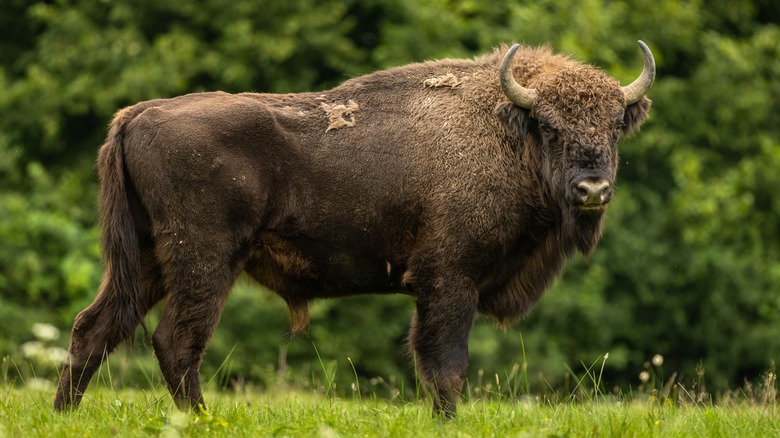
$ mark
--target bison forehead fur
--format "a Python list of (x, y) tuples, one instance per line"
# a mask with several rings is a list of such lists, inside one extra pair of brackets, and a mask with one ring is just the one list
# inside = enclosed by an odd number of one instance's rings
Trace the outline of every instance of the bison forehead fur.
[(101, 239), (106, 269), (97, 299), (77, 316), (72, 333), (69, 365), (63, 372), (54, 406), (60, 409), (77, 404), (104, 354), (132, 336), (147, 311), (158, 302), (165, 302), (164, 314), (153, 336), (155, 352), (171, 394), (181, 407), (202, 404), (198, 373), (202, 352), (214, 329), (231, 285), (243, 270), (288, 302), (295, 333), (308, 327), (308, 303), (315, 298), (367, 293), (403, 292), (415, 297), (416, 309), (408, 339), (420, 373), (431, 388), (436, 411), (452, 415), (466, 374), (468, 333), (478, 311), (506, 325), (527, 313), (575, 250), (590, 251), (600, 238), (602, 218), (616, 173), (618, 134), (635, 132), (645, 119), (651, 102), (641, 93), (626, 106), (621, 86), (603, 72), (543, 48), (520, 48), (511, 64), (513, 80), (536, 93), (533, 106), (523, 107), (498, 82), (505, 46), (490, 54), (470, 60), (443, 60), (409, 65), (354, 78), (329, 91), (297, 94), (203, 93), (139, 103), (118, 112), (99, 155)]

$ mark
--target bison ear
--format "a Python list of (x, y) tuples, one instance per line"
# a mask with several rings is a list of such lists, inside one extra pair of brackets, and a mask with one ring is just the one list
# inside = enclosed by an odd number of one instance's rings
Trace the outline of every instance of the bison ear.
[(630, 136), (638, 132), (641, 126), (648, 117), (648, 113), (652, 103), (647, 97), (643, 97), (637, 102), (626, 107), (624, 114), (624, 132), (626, 136)]
[(525, 138), (533, 131), (537, 124), (536, 120), (530, 116), (531, 110), (519, 107), (511, 102), (507, 101), (498, 104), (494, 110), (494, 114), (505, 127), (513, 134), (521, 138)]

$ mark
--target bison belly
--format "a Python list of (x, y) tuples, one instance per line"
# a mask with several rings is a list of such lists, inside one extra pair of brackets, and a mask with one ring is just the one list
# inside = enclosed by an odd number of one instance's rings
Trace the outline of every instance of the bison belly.
[(316, 243), (307, 238), (284, 239), (266, 232), (253, 249), (245, 270), (261, 284), (269, 288), (288, 300), (304, 300), (369, 293), (389, 293), (402, 291), (397, 274), (401, 269), (368, 250), (362, 250), (352, 247), (348, 250), (323, 243)]

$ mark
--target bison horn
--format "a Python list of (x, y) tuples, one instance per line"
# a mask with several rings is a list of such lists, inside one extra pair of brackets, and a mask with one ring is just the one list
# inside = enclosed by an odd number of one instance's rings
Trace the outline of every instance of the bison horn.
[(626, 106), (636, 103), (648, 92), (654, 81), (656, 70), (654, 59), (652, 54), (649, 48), (643, 41), (639, 40), (638, 42), (644, 56), (644, 67), (642, 72), (636, 80), (630, 84), (622, 88), (624, 96), (624, 101)]
[(503, 59), (499, 72), (501, 88), (504, 93), (511, 102), (520, 107), (528, 109), (532, 109), (537, 94), (535, 89), (531, 88), (526, 88), (522, 86), (514, 79), (512, 71), (512, 64), (513, 58), (520, 44), (515, 44), (509, 50)]

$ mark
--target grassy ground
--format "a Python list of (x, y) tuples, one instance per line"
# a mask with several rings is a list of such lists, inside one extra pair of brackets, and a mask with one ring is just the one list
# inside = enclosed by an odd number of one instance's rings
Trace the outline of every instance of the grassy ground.
[(703, 404), (686, 406), (652, 401), (601, 401), (542, 403), (500, 400), (464, 402), (460, 407), (457, 419), (448, 422), (432, 418), (428, 401), (397, 402), (369, 399), (341, 399), (303, 392), (258, 393), (250, 391), (238, 395), (227, 391), (206, 393), (206, 398), (210, 406), (208, 413), (190, 414), (177, 411), (165, 390), (144, 391), (91, 388), (78, 411), (61, 414), (53, 413), (52, 406), (53, 392), (0, 386), (0, 437), (166, 436), (283, 436), (300, 437), (375, 436), (398, 437), (423, 436), (457, 436), (600, 437), (604, 436), (637, 437), (735, 437), (780, 436), (780, 411), (776, 404), (760, 404), (748, 402), (733, 402), (718, 406)]

